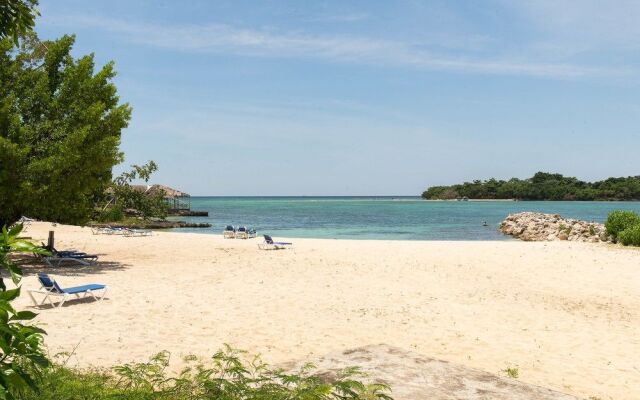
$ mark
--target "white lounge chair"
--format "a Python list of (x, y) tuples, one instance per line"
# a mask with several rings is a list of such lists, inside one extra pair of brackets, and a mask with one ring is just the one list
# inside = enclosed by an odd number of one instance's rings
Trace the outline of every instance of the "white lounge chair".
[[(52, 307), (60, 307), (72, 296), (79, 298), (84, 298), (88, 296), (92, 297), (97, 301), (102, 300), (106, 294), (107, 290), (107, 286), (102, 284), (91, 284), (68, 288), (61, 288), (56, 281), (51, 279), (46, 273), (38, 273), (38, 279), (41, 285), (40, 289), (36, 290), (32, 289), (28, 291), (29, 295), (36, 306), (44, 305), (47, 300)], [(44, 298), (39, 303), (33, 293), (43, 294)], [(61, 298), (57, 302), (57, 306), (56, 306), (52, 298)], [(96, 296), (96, 291), (102, 291), (101, 296)]]
[(276, 242), (268, 235), (263, 235), (264, 239), (264, 242), (258, 244), (258, 248), (264, 250), (292, 249), (293, 248), (293, 244), (289, 242)]
[(124, 230), (123, 235), (127, 237), (137, 237), (152, 236), (154, 232), (147, 230), (143, 230), (127, 228), (125, 229)]
[(45, 249), (50, 251), (52, 255), (43, 255), (37, 254), (38, 257), (42, 259), (45, 263), (51, 267), (57, 267), (66, 262), (74, 262), (83, 265), (91, 265), (97, 261), (99, 255), (94, 255), (72, 250), (59, 251), (54, 248), (52, 249), (43, 246)]
[(227, 225), (223, 231), (223, 238), (235, 238), (236, 236), (236, 231), (234, 226), (228, 225)]
[(248, 231), (246, 227), (244, 226), (237, 228), (237, 230), (235, 236), (236, 239), (247, 239), (248, 237)]

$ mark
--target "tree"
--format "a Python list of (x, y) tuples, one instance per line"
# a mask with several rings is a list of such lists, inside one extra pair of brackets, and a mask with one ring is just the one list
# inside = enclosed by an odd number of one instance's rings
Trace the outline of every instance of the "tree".
[[(30, 311), (17, 311), (12, 307), (11, 302), (20, 295), (20, 285), (13, 289), (7, 289), (4, 280), (0, 274), (0, 399), (10, 399), (19, 398), (19, 394), (27, 389), (38, 390), (36, 379), (42, 368), (46, 368), (50, 364), (45, 356), (42, 347), (42, 339), (45, 332), (37, 327), (21, 323), (32, 319), (37, 315)], [(23, 225), (18, 224), (8, 231), (5, 226), (0, 233), (0, 269), (9, 273), (15, 285), (20, 283), (22, 275), (20, 268), (13, 264), (9, 257), (10, 253), (46, 253), (44, 250), (19, 237)]]
[(36, 8), (38, 4), (38, 0), (2, 0), (0, 3), (0, 40), (7, 38), (11, 40), (17, 45), (20, 37), (31, 31), (35, 23), (35, 19), (39, 14)]
[(0, 226), (13, 222), (22, 215), (64, 223), (84, 223), (91, 215), (96, 198), (102, 194), (111, 181), (111, 168), (123, 160), (119, 148), (121, 132), (128, 124), (131, 112), (129, 104), (120, 104), (112, 80), (115, 75), (112, 62), (107, 63), (96, 74), (93, 54), (74, 59), (70, 54), (75, 38), (66, 35), (57, 40), (40, 42), (34, 34), (29, 34), (16, 50), (10, 40), (0, 41)]
[(423, 192), (422, 197), (426, 199), (445, 199), (444, 194), (454, 192), (461, 196), (480, 199), (510, 199), (533, 200), (562, 200), (566, 201), (577, 200), (640, 200), (640, 176), (631, 177), (611, 178), (606, 180), (592, 183), (579, 180), (573, 177), (568, 177), (555, 173), (538, 172), (531, 178), (524, 180), (513, 178), (508, 181), (498, 180), (492, 178), (485, 181), (475, 180), (471, 183), (467, 182), (450, 186), (434, 186)]
[[(114, 179), (111, 187), (114, 196), (113, 207), (120, 210), (129, 209), (135, 210), (145, 219), (152, 217), (158, 217), (163, 218), (167, 216), (168, 206), (164, 199), (165, 193), (162, 191), (150, 192), (143, 192), (134, 188), (131, 184), (134, 180), (140, 179), (147, 183), (151, 176), (158, 168), (153, 159), (143, 166), (133, 165), (131, 171), (123, 173)], [(113, 215), (118, 213), (110, 213), (107, 215)]]

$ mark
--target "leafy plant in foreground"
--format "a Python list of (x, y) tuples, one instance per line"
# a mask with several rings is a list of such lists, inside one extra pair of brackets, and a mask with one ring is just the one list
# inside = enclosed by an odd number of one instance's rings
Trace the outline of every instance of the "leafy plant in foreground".
[(44, 380), (41, 395), (23, 399), (56, 400), (68, 400), (81, 398), (96, 400), (108, 399), (147, 400), (323, 400), (390, 400), (389, 388), (382, 384), (365, 384), (357, 379), (364, 375), (354, 368), (345, 369), (331, 379), (313, 374), (313, 366), (309, 364), (294, 373), (287, 373), (282, 370), (271, 368), (257, 357), (245, 362), (242, 352), (226, 347), (214, 355), (207, 365), (200, 363), (192, 356), (186, 358), (187, 366), (175, 377), (168, 376), (166, 370), (169, 364), (169, 352), (158, 353), (147, 362), (127, 364), (115, 367), (112, 375), (103, 370), (76, 371), (62, 366), (55, 366), (47, 371)]
[(21, 393), (28, 389), (38, 391), (36, 380), (42, 369), (48, 366), (49, 362), (42, 351), (42, 338), (45, 333), (42, 329), (29, 325), (24, 325), (22, 321), (31, 320), (37, 315), (30, 311), (16, 311), (10, 303), (20, 295), (20, 283), (22, 275), (21, 269), (14, 264), (8, 256), (12, 253), (47, 253), (27, 240), (19, 238), (23, 226), (19, 224), (8, 230), (4, 226), (0, 235), (0, 269), (5, 270), (9, 273), (13, 282), (17, 287), (13, 289), (7, 289), (4, 280), (0, 275), (0, 399), (14, 399), (16, 395)]

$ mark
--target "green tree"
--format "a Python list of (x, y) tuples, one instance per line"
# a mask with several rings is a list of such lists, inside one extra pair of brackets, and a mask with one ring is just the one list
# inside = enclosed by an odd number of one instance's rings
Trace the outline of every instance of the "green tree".
[(145, 219), (152, 217), (166, 218), (168, 210), (168, 206), (164, 199), (165, 195), (164, 191), (145, 192), (138, 190), (130, 184), (138, 179), (148, 182), (151, 176), (158, 168), (157, 164), (152, 160), (143, 166), (133, 165), (131, 171), (123, 173), (114, 179), (112, 184), (113, 200), (110, 206), (118, 210), (129, 209), (135, 210)]
[(9, 273), (13, 282), (18, 287), (8, 290), (0, 274), (0, 399), (9, 399), (20, 398), (20, 394), (28, 389), (38, 391), (36, 380), (43, 367), (47, 367), (49, 363), (43, 352), (42, 345), (42, 339), (45, 332), (37, 327), (21, 323), (32, 319), (37, 315), (30, 311), (17, 311), (12, 307), (11, 302), (20, 295), (20, 283), (22, 275), (20, 268), (13, 264), (9, 256), (12, 253), (46, 253), (44, 250), (19, 237), (23, 225), (17, 225), (8, 231), (5, 226), (0, 233), (0, 271)]
[(33, 29), (35, 23), (35, 19), (39, 14), (36, 8), (38, 4), (38, 0), (2, 0), (0, 3), (0, 40), (7, 38), (18, 44), (18, 39)]
[(581, 181), (573, 177), (565, 177), (560, 174), (538, 172), (531, 178), (524, 180), (513, 178), (508, 181), (497, 180), (493, 178), (485, 181), (475, 180), (471, 183), (467, 182), (450, 186), (439, 186), (428, 188), (421, 196), (426, 199), (443, 199), (443, 193), (457, 192), (460, 196), (482, 199), (511, 199), (534, 200), (640, 200), (640, 176), (613, 178), (593, 183)]
[(74, 59), (70, 54), (75, 38), (71, 36), (64, 36), (58, 40), (41, 42), (31, 33), (22, 42), (17, 50), (8, 38), (0, 42), (0, 226), (17, 220), (21, 215), (67, 223), (84, 223), (91, 215), (96, 198), (102, 194), (111, 181), (111, 169), (123, 159), (118, 149), (122, 129), (128, 125), (131, 110), (128, 104), (120, 104), (112, 80), (115, 74), (111, 61), (95, 72), (93, 54)]

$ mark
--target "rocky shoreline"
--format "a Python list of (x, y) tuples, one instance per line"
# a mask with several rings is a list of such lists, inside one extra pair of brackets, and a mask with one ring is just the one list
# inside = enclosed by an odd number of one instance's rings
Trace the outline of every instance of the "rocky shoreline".
[(533, 212), (520, 212), (522, 213), (510, 214), (500, 225), (499, 230), (503, 233), (514, 237), (524, 241), (551, 241), (562, 240), (582, 242), (612, 242), (612, 238), (606, 232), (604, 224), (573, 219), (564, 218), (557, 214), (549, 214)]
[(147, 221), (140, 220), (140, 221), (125, 223), (98, 223), (90, 224), (90, 226), (99, 227), (122, 227), (136, 229), (163, 229), (186, 228), (208, 228), (212, 225), (208, 223), (193, 223), (181, 221), (168, 221), (170, 220), (154, 221), (149, 220)]

